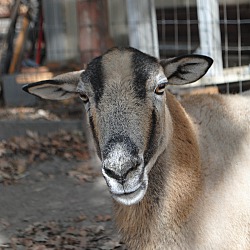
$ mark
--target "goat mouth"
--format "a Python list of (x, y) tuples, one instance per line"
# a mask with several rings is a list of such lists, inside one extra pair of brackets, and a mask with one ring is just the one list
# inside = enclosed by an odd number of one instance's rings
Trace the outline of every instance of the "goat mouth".
[(146, 192), (147, 188), (147, 180), (143, 181), (141, 185), (135, 190), (131, 192), (125, 192), (121, 194), (119, 194), (111, 193), (113, 198), (119, 203), (125, 205), (133, 205), (140, 202), (143, 198)]

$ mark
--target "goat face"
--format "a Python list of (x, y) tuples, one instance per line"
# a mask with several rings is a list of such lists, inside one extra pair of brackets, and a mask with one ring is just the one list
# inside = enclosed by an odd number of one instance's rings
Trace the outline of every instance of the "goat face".
[(89, 64), (86, 70), (81, 76), (81, 80), (78, 86), (78, 91), (84, 99), (89, 118), (89, 123), (92, 129), (98, 153), (102, 161), (102, 171), (111, 193), (115, 200), (121, 203), (128, 205), (139, 202), (143, 197), (146, 191), (148, 183), (148, 173), (155, 155), (159, 154), (159, 150), (163, 142), (165, 119), (165, 100), (164, 89), (167, 82), (163, 69), (155, 58), (134, 50), (123, 50), (113, 49), (103, 56), (96, 59)]
[(49, 99), (62, 99), (79, 94), (83, 100), (88, 114), (90, 126), (92, 130), (98, 154), (102, 161), (102, 172), (112, 195), (115, 200), (126, 205), (131, 205), (139, 202), (145, 195), (148, 184), (148, 174), (158, 157), (165, 149), (170, 137), (172, 130), (171, 118), (166, 104), (166, 96), (164, 90), (167, 83), (183, 84), (195, 81), (205, 74), (212, 62), (210, 58), (199, 56), (190, 56), (175, 58), (170, 60), (160, 61), (135, 49), (119, 49), (115, 48), (89, 63), (86, 71), (65, 74), (50, 80), (27, 85), (23, 88), (28, 92)]

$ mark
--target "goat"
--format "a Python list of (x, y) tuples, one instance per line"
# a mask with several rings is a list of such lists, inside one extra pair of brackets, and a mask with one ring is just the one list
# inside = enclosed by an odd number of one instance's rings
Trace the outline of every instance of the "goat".
[(26, 85), (23, 89), (29, 93), (48, 99), (58, 100), (78, 96), (83, 100), (94, 139), (98, 155), (102, 161), (102, 172), (114, 201), (115, 220), (122, 237), (129, 249), (243, 249), (250, 249), (250, 100), (248, 96), (196, 95), (185, 98), (180, 102), (166, 89), (168, 84), (186, 84), (197, 80), (203, 76), (212, 64), (212, 58), (199, 55), (188, 55), (165, 60), (160, 60), (132, 48), (113, 48), (90, 62), (85, 71), (67, 73), (48, 80)]

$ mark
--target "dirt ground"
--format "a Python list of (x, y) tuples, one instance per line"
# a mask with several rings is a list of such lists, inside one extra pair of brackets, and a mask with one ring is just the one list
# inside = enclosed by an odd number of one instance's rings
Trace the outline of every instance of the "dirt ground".
[(49, 135), (41, 136), (28, 130), (26, 135), (0, 141), (0, 188), (1, 192), (0, 199), (0, 250), (10, 249), (17, 250), (38, 250), (53, 249), (57, 250), (72, 249), (78, 250), (83, 249), (126, 249), (119, 239), (112, 217), (112, 200), (109, 194), (100, 170), (92, 168), (89, 163), (89, 157), (83, 133), (79, 131), (68, 132), (62, 131)]
[[(101, 176), (97, 176), (90, 182), (82, 181), (68, 175), (68, 172), (78, 168), (84, 162), (69, 161), (56, 157), (53, 159), (32, 165), (24, 178), (11, 185), (7, 185), (1, 184), (0, 209), (0, 249), (108, 249), (118, 249), (121, 245), (115, 231), (112, 219), (112, 202), (103, 179)], [(69, 233), (68, 229), (74, 231), (74, 233)]]

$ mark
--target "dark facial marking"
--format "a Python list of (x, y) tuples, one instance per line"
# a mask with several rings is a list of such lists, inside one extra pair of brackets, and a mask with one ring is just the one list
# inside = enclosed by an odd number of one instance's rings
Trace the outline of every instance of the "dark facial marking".
[(149, 78), (150, 76), (150, 72), (151, 72), (156, 69), (157, 65), (158, 65), (157, 60), (157, 59), (153, 57), (131, 48), (130, 50), (133, 51), (132, 62), (133, 72), (135, 77), (134, 78), (133, 85), (136, 96), (142, 100), (145, 100), (146, 96), (146, 82)]
[(149, 138), (147, 143), (147, 147), (145, 151), (144, 158), (145, 165), (147, 165), (150, 160), (154, 154), (154, 153), (156, 149), (154, 146), (155, 136), (156, 138), (155, 133), (157, 121), (157, 119), (156, 114), (154, 109), (152, 112), (151, 123), (151, 127), (149, 135)]
[(103, 82), (103, 77), (102, 60), (102, 56), (101, 56), (92, 60), (88, 65), (85, 72), (82, 75), (82, 81), (85, 82), (90, 82), (94, 93), (94, 96), (95, 100), (97, 106), (103, 94), (104, 85)]
[(96, 131), (93, 120), (92, 116), (90, 116), (89, 119), (89, 124), (91, 128), (93, 137), (96, 145), (97, 153), (99, 156), (99, 157), (101, 156), (100, 152), (100, 148), (98, 138), (96, 132)]

